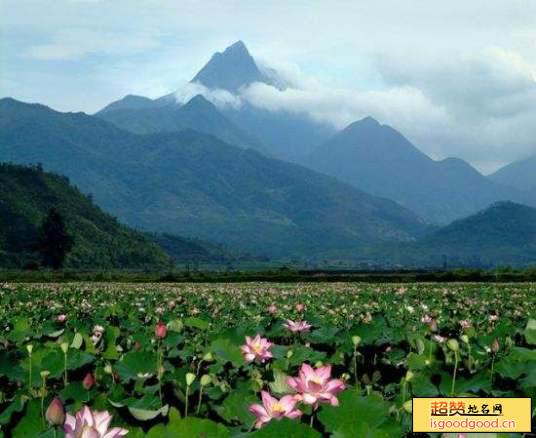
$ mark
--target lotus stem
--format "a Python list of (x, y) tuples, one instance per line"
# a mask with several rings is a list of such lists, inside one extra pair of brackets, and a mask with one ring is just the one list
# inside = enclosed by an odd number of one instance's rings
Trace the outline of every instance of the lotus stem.
[(186, 398), (185, 403), (185, 419), (188, 415), (188, 411), (189, 397), (189, 391), (190, 387), (191, 386), (187, 385), (185, 397)]
[(201, 384), (200, 389), (198, 403), (196, 413), (196, 415), (199, 415), (200, 410), (202, 401), (203, 388), (203, 384), (202, 386)]
[(456, 378), (458, 363), (458, 353), (459, 352), (455, 351), (455, 363), (453, 372), (453, 376), (451, 390), (451, 395), (454, 395), (455, 391), (455, 386)]
[(65, 387), (68, 385), (67, 368), (67, 353), (64, 353), (64, 385)]

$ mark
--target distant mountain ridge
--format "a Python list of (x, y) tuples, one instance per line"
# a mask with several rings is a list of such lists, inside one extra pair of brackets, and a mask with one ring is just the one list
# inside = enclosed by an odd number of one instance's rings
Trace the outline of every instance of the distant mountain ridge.
[(526, 159), (516, 161), (505, 166), (488, 176), (492, 181), (524, 191), (530, 192), (535, 197), (533, 198), (536, 202), (536, 155), (535, 155)]
[(25, 164), (41, 162), (44, 167), (66, 175), (86, 193), (92, 193), (98, 204), (130, 225), (147, 230), (200, 238), (218, 243), (225, 243), (230, 249), (274, 257), (297, 256), (314, 257), (341, 252), (354, 253), (377, 242), (413, 240), (429, 229), (416, 215), (391, 201), (371, 196), (336, 180), (299, 166), (268, 158), (250, 149), (241, 149), (209, 136), (190, 130), (173, 133), (138, 135), (120, 129), (101, 119), (81, 113), (59, 113), (41, 105), (29, 105), (10, 99), (1, 99), (0, 107), (0, 160)]
[(489, 180), (466, 162), (457, 158), (449, 158), (439, 161), (434, 161), (418, 149), (401, 134), (390, 126), (381, 124), (369, 117), (351, 124), (314, 151), (302, 163), (316, 170), (335, 177), (369, 193), (395, 200), (432, 223), (444, 224), (456, 219), (472, 214), (498, 200), (525, 200), (522, 194), (513, 189), (508, 188)]
[(113, 102), (102, 109), (98, 112), (102, 114), (114, 111), (129, 109), (129, 110), (136, 109), (159, 108), (157, 107), (165, 106), (167, 102), (160, 100), (154, 100), (146, 97), (135, 95), (127, 95), (121, 99)]
[[(215, 106), (201, 95), (197, 95), (185, 104), (181, 105), (174, 101), (167, 102), (160, 100), (148, 100), (153, 103), (142, 100), (125, 99), (112, 103), (96, 114), (97, 117), (112, 123), (118, 127), (137, 134), (146, 134), (164, 132), (178, 132), (185, 129), (192, 129), (205, 134), (213, 135), (228, 143), (243, 147), (251, 147), (262, 151), (264, 147), (259, 140), (238, 128), (217, 110)], [(141, 106), (137, 102), (144, 102)]]
[(531, 207), (511, 202), (498, 202), (473, 215), (456, 221), (424, 237), (413, 243), (403, 244), (386, 251), (386, 257), (391, 257), (395, 262), (420, 266), (432, 266), (461, 267), (465, 266), (480, 267), (511, 266), (528, 266), (536, 264), (536, 209)]

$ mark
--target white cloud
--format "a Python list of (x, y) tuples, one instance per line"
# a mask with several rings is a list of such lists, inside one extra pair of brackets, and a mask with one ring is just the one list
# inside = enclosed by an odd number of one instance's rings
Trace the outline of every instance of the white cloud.
[(30, 57), (40, 60), (54, 61), (55, 60), (69, 60), (78, 59), (87, 55), (93, 54), (102, 55), (126, 55), (133, 54), (156, 48), (161, 44), (157, 37), (158, 32), (144, 32), (129, 34), (114, 32), (100, 32), (85, 28), (69, 28), (58, 31), (53, 37), (50, 43), (31, 46), (25, 53)]
[[(339, 127), (368, 114), (400, 130), (425, 152), (435, 157), (456, 155), (476, 163), (509, 161), (536, 152), (534, 140), (536, 40), (534, 25), (536, 2), (523, 0), (452, 0), (448, 2), (381, 0), (370, 2), (343, 0), (316, 2), (272, 0), (267, 4), (245, 0), (183, 0), (176, 2), (165, 0), (138, 0), (134, 8), (131, 0), (0, 0), (2, 12), (2, 32), (0, 57), (3, 93), (49, 104), (60, 109), (94, 111), (123, 94), (136, 93), (157, 97), (179, 88), (179, 100), (200, 92), (219, 105), (238, 104), (245, 99), (258, 106), (304, 113)], [(238, 39), (244, 40), (260, 64), (274, 67), (291, 87), (285, 91), (254, 85), (236, 97), (184, 85), (213, 53)], [(73, 60), (77, 62), (37, 62), (42, 60)]]
[(202, 95), (208, 100), (218, 107), (226, 107), (230, 106), (236, 108), (240, 107), (242, 103), (240, 96), (235, 95), (226, 90), (218, 89), (211, 90), (199, 83), (195, 82), (195, 83), (188, 82), (181, 85), (175, 93), (175, 97), (178, 103), (184, 104), (190, 100), (195, 96)]

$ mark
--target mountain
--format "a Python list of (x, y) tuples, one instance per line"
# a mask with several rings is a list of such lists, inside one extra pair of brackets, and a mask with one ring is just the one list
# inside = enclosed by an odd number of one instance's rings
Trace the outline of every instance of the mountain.
[[(523, 191), (528, 191), (535, 195), (536, 193), (536, 155), (527, 159), (514, 162), (503, 167), (488, 177), (493, 181), (508, 186), (514, 187)], [(536, 201), (536, 196), (532, 198)]]
[[(320, 123), (312, 119), (306, 114), (298, 114), (285, 111), (271, 111), (247, 101), (243, 100), (241, 105), (221, 107), (220, 111), (241, 130), (259, 139), (265, 147), (265, 152), (274, 157), (289, 161), (296, 162), (333, 134), (334, 130), (331, 126)], [(194, 77), (191, 82), (198, 82), (211, 90), (224, 89), (239, 96), (240, 89), (257, 82), (274, 87), (280, 91), (285, 89), (287, 85), (284, 80), (279, 77), (276, 71), (272, 70), (267, 74), (260, 71), (255, 61), (242, 41), (238, 41), (220, 53), (214, 54), (210, 60)]]
[(510, 266), (527, 266), (536, 264), (536, 209), (531, 207), (511, 202), (498, 202), (486, 209), (466, 218), (458, 220), (432, 233), (413, 243), (399, 245), (397, 249), (390, 249), (389, 254), (393, 257), (398, 257), (397, 262), (405, 264), (409, 262), (416, 265), (440, 266), (444, 264), (451, 267), (471, 266), (473, 267)]
[(419, 215), (432, 223), (445, 224), (451, 221), (474, 213), (499, 200), (523, 200), (522, 195), (516, 191), (491, 181), (461, 159), (449, 158), (439, 161), (434, 161), (419, 150), (401, 134), (392, 128), (369, 117), (351, 124), (317, 149), (305, 159), (302, 163), (316, 170), (336, 177), (356, 187), (374, 195), (389, 198), (414, 211)]
[(272, 111), (262, 107), (262, 101), (254, 104), (243, 98), (240, 93), (246, 87), (256, 82), (276, 88), (280, 92), (288, 86), (275, 70), (266, 68), (260, 69), (242, 41), (238, 41), (220, 53), (214, 54), (207, 64), (190, 81), (202, 84), (210, 92), (223, 89), (233, 94), (240, 104), (215, 106), (206, 102), (186, 114), (181, 111), (181, 105), (176, 102), (175, 93), (171, 93), (154, 100), (139, 96), (129, 95), (122, 99), (111, 103), (96, 114), (100, 118), (112, 122), (117, 126), (135, 133), (175, 132), (185, 128), (193, 129), (203, 133), (213, 135), (228, 143), (245, 147), (252, 147), (268, 156), (289, 161), (296, 162), (334, 134), (335, 130), (329, 125), (317, 122), (304, 113), (300, 114), (284, 111)]
[(64, 217), (68, 233), (74, 238), (74, 245), (66, 260), (66, 266), (74, 268), (138, 268), (162, 269), (171, 267), (171, 259), (152, 241), (141, 233), (122, 225), (114, 218), (104, 213), (86, 196), (69, 184), (69, 180), (65, 177), (45, 172), (40, 169), (0, 163), (0, 266), (13, 268), (39, 262), (34, 250), (39, 239), (40, 227), (50, 208), (55, 207)]
[(174, 100), (166, 102), (151, 100), (154, 104), (141, 107), (127, 106), (119, 104), (126, 99), (112, 103), (96, 114), (100, 118), (110, 122), (118, 127), (134, 133), (141, 134), (164, 132), (176, 132), (186, 129), (191, 129), (217, 137), (226, 142), (243, 147), (253, 147), (262, 151), (263, 147), (255, 137), (244, 132), (239, 129), (218, 111), (216, 107), (202, 96), (197, 95), (184, 105), (179, 105)]
[(235, 93), (241, 88), (249, 85), (255, 82), (263, 82), (271, 85), (275, 85), (273, 79), (261, 72), (258, 67), (255, 61), (242, 41), (237, 41), (222, 52), (215, 53), (208, 62), (195, 76), (191, 81), (199, 83), (210, 89), (223, 89)]
[(190, 130), (173, 133), (138, 135), (120, 129), (104, 120), (81, 113), (60, 113), (41, 105), (29, 105), (10, 99), (1, 99), (0, 107), (0, 160), (21, 163), (42, 163), (45, 168), (67, 175), (83, 192), (92, 193), (97, 203), (129, 225), (151, 231), (182, 235), (226, 244), (230, 249), (260, 255), (282, 257), (298, 255), (311, 258), (338, 251), (354, 253), (375, 242), (412, 240), (428, 228), (411, 212), (388, 200), (374, 197), (332, 178), (302, 167), (266, 157), (251, 149), (243, 149), (227, 144), (216, 138)]
[(263, 152), (277, 158), (287, 161), (298, 163), (324, 141), (334, 134), (335, 130), (329, 125), (312, 120), (307, 114), (299, 114), (288, 112), (284, 110), (274, 111), (255, 106), (247, 102), (243, 102), (241, 106), (235, 107), (229, 106), (221, 109), (222, 113), (239, 128), (250, 135), (259, 139), (263, 146)]
[(218, 264), (233, 262), (237, 257), (227, 251), (220, 245), (216, 245), (197, 239), (190, 239), (164, 233), (150, 233), (149, 235), (152, 240), (168, 254), (173, 258), (176, 263), (211, 263)]
[(123, 98), (108, 105), (99, 112), (102, 114), (114, 111), (129, 109), (138, 109), (157, 108), (166, 105), (166, 102), (162, 101), (154, 100), (146, 97), (134, 95), (128, 95)]

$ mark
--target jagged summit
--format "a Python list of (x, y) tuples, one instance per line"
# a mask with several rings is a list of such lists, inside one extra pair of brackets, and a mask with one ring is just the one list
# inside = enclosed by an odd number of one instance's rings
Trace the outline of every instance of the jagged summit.
[(225, 49), (224, 54), (236, 53), (238, 54), (249, 55), (249, 52), (245, 44), (242, 40), (238, 40), (238, 41), (234, 43), (230, 46)]
[(259, 69), (255, 61), (242, 41), (237, 41), (222, 52), (218, 52), (213, 55), (210, 60), (196, 75), (191, 82), (197, 82), (211, 89), (224, 89), (231, 92), (235, 92), (241, 88), (255, 82), (262, 82), (271, 84), (272, 80), (262, 73)]

